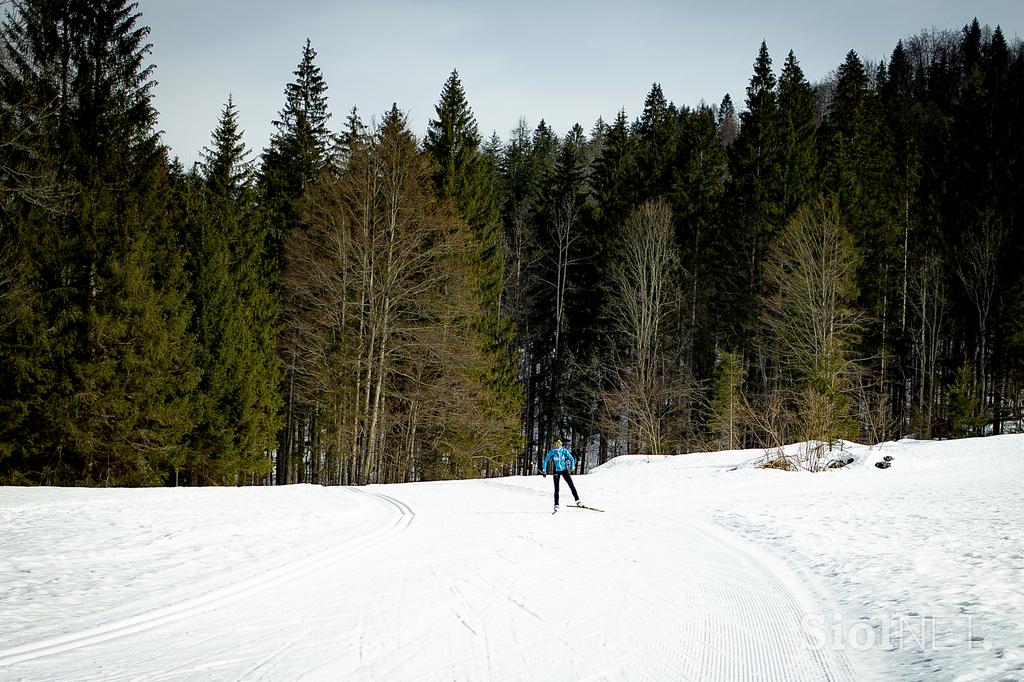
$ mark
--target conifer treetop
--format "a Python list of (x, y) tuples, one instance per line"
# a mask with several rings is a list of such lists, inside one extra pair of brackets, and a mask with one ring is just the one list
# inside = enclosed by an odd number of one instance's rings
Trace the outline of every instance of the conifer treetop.
[(307, 38), (299, 65), (294, 72), (295, 80), (286, 85), (285, 94), (286, 102), (284, 107), (279, 113), (279, 119), (272, 122), (276, 129), (275, 138), (304, 138), (313, 143), (321, 154), (325, 151), (330, 137), (328, 122), (331, 116), (327, 108), (327, 85), (320, 68), (315, 63), (317, 52), (311, 45), (311, 41)]
[(435, 109), (437, 118), (429, 121), (424, 147), (443, 166), (441, 170), (444, 195), (450, 196), (458, 184), (463, 181), (468, 167), (479, 148), (481, 142), (473, 112), (469, 105), (457, 71), (453, 70), (442, 90), (440, 100)]
[(776, 79), (772, 69), (772, 61), (767, 48), (766, 42), (762, 41), (759, 52), (754, 64), (754, 72), (747, 89), (747, 98), (746, 102), (748, 111), (740, 116), (744, 119), (744, 115), (773, 108), (775, 104), (775, 97)]
[(213, 133), (210, 147), (204, 147), (202, 154), (202, 171), (205, 179), (212, 190), (221, 196), (234, 197), (251, 183), (254, 162), (249, 157), (251, 152), (244, 143), (243, 133), (238, 124), (238, 111), (230, 93), (216, 128)]

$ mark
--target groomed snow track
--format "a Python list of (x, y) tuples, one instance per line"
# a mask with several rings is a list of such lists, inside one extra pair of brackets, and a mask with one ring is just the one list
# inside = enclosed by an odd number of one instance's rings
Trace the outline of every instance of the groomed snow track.
[(610, 508), (606, 514), (550, 514), (550, 493), (527, 479), (519, 483), (480, 481), (338, 490), (338, 495), (363, 495), (374, 502), (375, 513), (331, 547), (246, 580), (173, 605), (59, 636), (0, 650), (0, 679), (217, 679), (474, 680), (571, 679), (578, 680), (847, 681), (855, 677), (843, 655), (817, 648), (802, 626), (807, 614), (821, 614), (824, 608), (780, 562), (720, 528), (684, 518), (653, 517), (639, 509)]
[(207, 612), (226, 608), (237, 601), (256, 596), (262, 591), (281, 585), (337, 563), (375, 545), (385, 542), (405, 530), (412, 522), (415, 515), (405, 504), (386, 495), (367, 493), (357, 488), (345, 489), (352, 494), (367, 495), (380, 502), (384, 512), (373, 517), (372, 524), (360, 529), (360, 532), (321, 551), (195, 598), (71, 633), (44, 639), (0, 650), (0, 679), (4, 678), (1, 669), (23, 662), (53, 656), (85, 647), (128, 637), (165, 625), (192, 618)]

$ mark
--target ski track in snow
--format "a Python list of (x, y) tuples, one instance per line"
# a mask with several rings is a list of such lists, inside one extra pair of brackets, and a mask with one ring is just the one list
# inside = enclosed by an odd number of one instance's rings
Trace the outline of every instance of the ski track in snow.
[(237, 601), (254, 596), (260, 592), (299, 578), (357, 553), (366, 548), (385, 541), (404, 530), (412, 521), (415, 515), (406, 505), (386, 495), (365, 493), (357, 489), (346, 489), (351, 493), (368, 495), (385, 503), (391, 513), (374, 519), (374, 525), (327, 549), (222, 588), (215, 589), (206, 594), (169, 606), (155, 609), (133, 616), (112, 621), (67, 634), (43, 639), (0, 650), (0, 668), (35, 659), (48, 657), (89, 646), (128, 637), (167, 624), (191, 618), (208, 611), (225, 608)]

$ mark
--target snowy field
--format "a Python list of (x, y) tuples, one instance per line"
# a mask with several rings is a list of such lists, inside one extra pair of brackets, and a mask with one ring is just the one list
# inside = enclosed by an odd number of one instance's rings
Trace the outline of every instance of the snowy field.
[[(300, 485), (284, 488), (111, 490), (0, 488), (0, 680), (91, 679), (566, 680), (1024, 680), (1024, 435), (932, 443), (908, 441), (870, 448), (850, 446), (855, 465), (817, 475), (753, 469), (748, 463), (762, 453), (742, 451), (659, 459), (620, 458), (575, 481), (583, 500), (607, 513), (567, 508), (572, 498), (563, 484), (563, 511), (551, 515), (551, 479), (525, 478), (334, 489)], [(895, 459), (887, 471), (872, 466), (887, 454)]]

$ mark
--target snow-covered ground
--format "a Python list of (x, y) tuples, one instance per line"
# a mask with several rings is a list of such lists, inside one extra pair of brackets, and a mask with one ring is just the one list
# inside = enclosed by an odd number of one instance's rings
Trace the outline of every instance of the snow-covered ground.
[[(748, 466), (761, 452), (743, 451), (666, 458), (622, 457), (575, 481), (584, 501), (607, 513), (567, 508), (572, 497), (563, 484), (563, 510), (551, 515), (551, 480), (538, 477), (339, 489), (299, 486), (282, 488), (109, 490), (0, 488), (0, 679), (28, 679), (624, 680), (1024, 680), (1024, 435), (939, 443), (905, 441), (872, 448), (849, 446), (855, 465), (820, 474), (778, 472)], [(887, 471), (872, 466), (886, 454), (895, 458)]]

